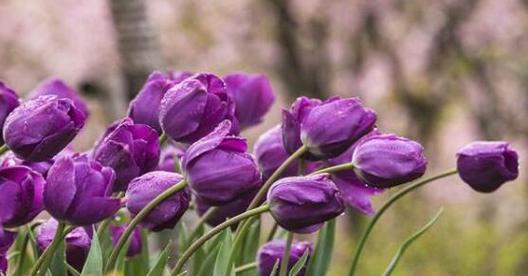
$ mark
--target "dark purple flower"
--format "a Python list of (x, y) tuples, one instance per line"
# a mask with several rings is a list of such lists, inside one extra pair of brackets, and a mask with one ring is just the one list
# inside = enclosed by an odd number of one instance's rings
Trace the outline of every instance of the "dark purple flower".
[(363, 140), (357, 145), (353, 154), (352, 162), (354, 166), (354, 170), (358, 177), (365, 181), (369, 186), (381, 188), (387, 188), (406, 183), (421, 177), (426, 171), (427, 161), (424, 155), (423, 148), (419, 143), (408, 139), (391, 134), (384, 134), (382, 135), (374, 135)]
[(14, 227), (21, 226), (29, 222), (39, 214), (43, 209), (43, 190), (46, 182), (42, 176), (28, 167), (22, 166), (14, 166), (0, 169), (0, 224), (9, 227)]
[[(66, 262), (79, 271), (82, 270), (90, 249), (92, 237), (92, 229), (90, 225), (89, 227), (77, 227), (65, 236), (66, 246), (65, 253), (66, 251)], [(42, 252), (50, 245), (53, 240), (57, 230), (58, 224), (57, 220), (52, 218), (39, 226), (36, 231), (36, 238), (39, 249)]]
[(160, 148), (159, 138), (157, 132), (148, 125), (140, 124), (136, 124), (129, 118), (125, 118), (113, 124), (106, 132), (103, 137), (94, 148), (93, 157), (103, 165), (113, 168), (116, 174), (116, 182), (114, 186), (114, 191), (125, 191), (129, 182), (134, 178), (156, 168), (159, 162)]
[(57, 159), (48, 172), (47, 183), (44, 188), (44, 204), (46, 209), (52, 216), (58, 220), (68, 222), (69, 224), (82, 226), (96, 223), (110, 217), (118, 211), (121, 206), (120, 199), (111, 197), (113, 184), (115, 176), (114, 172), (111, 168), (102, 166), (97, 161), (88, 159), (86, 155), (77, 155), (67, 156)]
[(6, 120), (3, 131), (4, 140), (7, 145), (15, 154), (18, 157), (25, 160), (36, 162), (49, 160), (67, 146), (73, 139), (84, 125), (85, 117), (83, 113), (75, 107), (70, 99), (60, 99), (55, 96), (42, 96), (24, 102), (10, 113)]
[[(282, 133), (282, 137), (284, 145), (285, 150), (290, 154), (292, 154), (298, 149), (302, 146), (301, 135), (301, 126), (302, 122), (312, 108), (323, 103), (318, 99), (312, 99), (305, 97), (299, 97), (291, 106), (289, 110), (282, 110), (282, 123), (281, 127)], [(309, 158), (314, 159), (314, 157), (308, 154), (304, 156)]]
[(7, 252), (11, 246), (14, 242), (16, 237), (16, 233), (15, 232), (11, 232), (4, 229), (0, 226), (0, 274), (8, 272), (7, 271), (8, 265), (7, 256)]
[[(17, 95), (14, 90), (13, 90), (0, 81), (0, 129), (3, 129), (5, 121), (9, 113), (11, 113), (19, 104), (19, 100)], [(4, 141), (3, 137), (0, 137), (0, 145), (4, 145)]]
[[(248, 207), (259, 189), (255, 189), (246, 193), (231, 201), (223, 205), (217, 207), (210, 216), (206, 219), (206, 223), (212, 226), (216, 226), (223, 222), (228, 218), (232, 218), (244, 212)], [(211, 206), (202, 201), (199, 197), (196, 201), (198, 215), (202, 216)], [(233, 228), (237, 228), (235, 224)]]
[[(134, 216), (138, 214), (144, 207), (156, 197), (166, 190), (180, 182), (183, 178), (180, 174), (162, 171), (153, 171), (136, 178), (131, 181), (126, 193), (126, 197), (127, 201), (126, 206), (130, 213)], [(185, 188), (171, 196), (156, 207), (142, 220), (141, 225), (146, 228), (152, 231), (159, 231), (173, 228), (188, 208), (191, 197), (189, 190)]]
[(59, 98), (68, 99), (72, 100), (76, 108), (83, 113), (85, 117), (88, 117), (89, 113), (87, 106), (84, 100), (79, 94), (76, 90), (67, 85), (63, 80), (56, 78), (51, 78), (42, 82), (30, 93), (29, 97), (30, 99), (39, 97), (40, 96), (50, 95), (54, 95)]
[[(130, 239), (127, 255), (128, 257), (132, 257), (141, 253), (142, 248), (142, 244), (141, 227), (136, 226), (129, 239)], [(111, 239), (114, 246), (116, 245), (125, 230), (128, 225), (112, 225), (110, 227)]]
[(205, 137), (190, 146), (183, 157), (182, 164), (187, 180), (193, 191), (197, 196), (207, 204), (214, 206), (222, 205), (232, 201), (247, 192), (255, 189), (261, 185), (261, 177), (257, 166), (251, 155), (246, 152), (247, 146), (245, 139), (234, 136), (227, 136), (232, 124), (228, 121), (224, 121), (215, 130)]
[(7, 168), (5, 167), (22, 166), (26, 166), (30, 168), (36, 172), (40, 174), (45, 178), (49, 169), (53, 163), (53, 160), (50, 160), (38, 162), (33, 162), (20, 159), (16, 157), (13, 153), (9, 152), (5, 154), (4, 155), (1, 162), (0, 167)]
[[(316, 174), (318, 175), (290, 177), (279, 180), (273, 184), (268, 192), (267, 199), (270, 206), (270, 210), (271, 214), (280, 226), (289, 231), (306, 233), (311, 230), (316, 230), (315, 225), (322, 223), (339, 215), (344, 211), (343, 201), (335, 184), (333, 183), (328, 174)], [(312, 226), (314, 229), (305, 229)]]
[(216, 76), (211, 74), (198, 74), (184, 80), (167, 91), (162, 100), (159, 120), (162, 128), (169, 137), (178, 142), (187, 143), (193, 143), (206, 135), (210, 132), (221, 122), (226, 119), (233, 121), (232, 130), (233, 133), (238, 133), (238, 122), (234, 116), (235, 106), (233, 99), (227, 92), (224, 81)]
[(149, 125), (156, 130), (159, 134), (162, 132), (159, 120), (159, 116), (161, 101), (168, 89), (169, 89), (178, 83), (184, 80), (184, 76), (189, 76), (189, 74), (174, 75), (175, 79), (172, 78), (173, 74), (165, 74), (156, 71), (149, 76), (143, 87), (136, 96), (130, 103), (128, 112), (128, 116), (133, 119), (136, 123)]
[(457, 154), (457, 167), (460, 177), (476, 191), (488, 193), (497, 190), (500, 186), (506, 182), (514, 180), (518, 177), (518, 155), (508, 142), (497, 141), (491, 142), (478, 141), (469, 144), (460, 149)]
[(183, 156), (185, 151), (182, 147), (174, 145), (167, 145), (161, 152), (160, 157), (160, 161), (158, 165), (157, 170), (167, 171), (170, 172), (179, 172), (175, 170), (180, 167), (180, 161)]
[[(278, 267), (276, 276), (280, 270), (281, 261), (283, 257), (286, 244), (285, 240), (274, 240), (266, 243), (262, 245), (257, 254), (257, 260), (259, 275), (264, 276), (272, 276), (271, 273), (276, 262), (278, 261)], [(297, 262), (304, 254), (308, 249), (309, 253), (309, 256), (303, 268), (297, 275), (300, 276), (304, 276), (308, 261), (313, 251), (311, 243), (307, 241), (303, 241), (297, 242), (294, 241), (291, 246), (290, 255), (288, 262), (288, 267), (287, 271), (290, 271)]]
[[(255, 143), (254, 148), (254, 154), (264, 179), (269, 178), (273, 173), (289, 156), (289, 155), (284, 148), (282, 137), (281, 126), (276, 126), (261, 135)], [(298, 162), (294, 161), (286, 170), (282, 175), (283, 177), (296, 175), (298, 171)]]
[(232, 95), (236, 104), (235, 113), (236, 117), (240, 123), (240, 128), (244, 129), (258, 124), (262, 121), (262, 117), (268, 112), (275, 99), (269, 80), (266, 76), (258, 74), (232, 73), (223, 77), (227, 87), (228, 93)]

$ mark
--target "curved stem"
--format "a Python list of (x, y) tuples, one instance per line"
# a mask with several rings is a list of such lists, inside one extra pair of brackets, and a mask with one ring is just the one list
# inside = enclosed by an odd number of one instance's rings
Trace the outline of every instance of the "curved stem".
[(34, 265), (31, 271), (30, 275), (35, 276), (33, 275), (42, 274), (47, 270), (47, 266), (45, 265), (45, 261), (52, 256), (62, 239), (64, 230), (65, 230), (65, 226), (66, 226), (64, 222), (59, 222), (56, 230), (55, 235), (51, 243), (45, 250)]
[(200, 228), (206, 221), (214, 212), (217, 208), (218, 207), (210, 207), (199, 219), (196, 224), (192, 231), (188, 237), (185, 243), (185, 249), (190, 243), (194, 242), (193, 241), (196, 237)]
[(116, 245), (113, 249), (108, 260), (105, 271), (112, 269), (117, 258), (119, 253), (138, 224), (156, 207), (161, 203), (174, 194), (185, 188), (187, 184), (186, 180), (181, 180), (180, 182), (174, 185), (159, 195), (151, 201), (132, 219), (123, 233), (120, 238)]
[(168, 137), (166, 133), (164, 131), (159, 137), (159, 142), (160, 146), (164, 144), (167, 141)]
[(252, 263), (245, 264), (235, 268), (234, 272), (237, 273), (239, 273), (256, 268), (257, 267), (257, 263), (256, 262), (252, 262)]
[(354, 169), (354, 165), (351, 163), (343, 163), (345, 164), (340, 164), (338, 165), (325, 168), (313, 172), (309, 174), (312, 175), (323, 173), (333, 173), (346, 170), (350, 170)]
[(252, 209), (225, 221), (212, 229), (207, 233), (194, 242), (181, 256), (171, 273), (171, 275), (176, 275), (180, 272), (184, 265), (187, 260), (191, 257), (194, 252), (198, 249), (206, 242), (224, 229), (240, 221), (250, 217), (258, 215), (265, 212), (269, 211), (269, 205), (265, 204), (257, 208)]
[(293, 236), (294, 236), (292, 232), (288, 232), (287, 235), (286, 246), (284, 251), (283, 254), (280, 266), (279, 275), (280, 276), (286, 276), (286, 275), (288, 271), (288, 264), (290, 257), (290, 253), (293, 240)]
[(9, 149), (5, 143), (4, 145), (0, 147), (0, 156), (9, 151)]
[(429, 178), (419, 181), (408, 186), (399, 191), (390, 197), (376, 213), (372, 219), (369, 223), (358, 244), (355, 252), (351, 268), (348, 276), (354, 276), (358, 263), (360, 257), (367, 239), (372, 230), (376, 223), (387, 209), (399, 199), (408, 193), (426, 184), (434, 181), (457, 173), (457, 170), (450, 170), (445, 172)]

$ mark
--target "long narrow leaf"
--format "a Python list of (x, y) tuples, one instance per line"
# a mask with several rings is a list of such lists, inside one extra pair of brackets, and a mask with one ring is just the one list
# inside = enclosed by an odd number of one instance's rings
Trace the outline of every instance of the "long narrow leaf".
[(416, 232), (403, 243), (398, 250), (383, 274), (383, 276), (387, 276), (392, 274), (398, 263), (401, 258), (409, 246), (421, 236), (434, 225), (434, 224), (438, 219), (442, 213), (444, 208), (440, 208), (440, 209), (430, 221), (424, 226)]
[(94, 231), (90, 250), (85, 264), (81, 273), (82, 276), (96, 276), (103, 275), (103, 262), (102, 253), (98, 237), (96, 231)]
[(225, 228), (222, 234), (223, 238), (222, 243), (218, 252), (214, 267), (213, 276), (221, 276), (234, 274), (234, 263), (230, 262), (229, 256), (232, 248), (232, 234), (230, 228)]
[(171, 246), (171, 242), (170, 241), (167, 245), (159, 255), (152, 268), (148, 273), (147, 276), (163, 276), (163, 275), (167, 262)]
[(270, 275), (277, 275), (278, 269), (279, 267), (280, 259), (277, 259), (275, 262), (271, 272)]
[(301, 257), (294, 265), (291, 269), (289, 273), (289, 276), (295, 276), (301, 271), (305, 264), (308, 258), (310, 252), (308, 248), (303, 254)]
[(323, 227), (319, 232), (317, 245), (312, 257), (309, 262), (307, 273), (308, 276), (316, 276), (325, 275), (328, 269), (330, 264), (334, 246), (335, 236), (336, 220), (334, 219), (325, 223)]

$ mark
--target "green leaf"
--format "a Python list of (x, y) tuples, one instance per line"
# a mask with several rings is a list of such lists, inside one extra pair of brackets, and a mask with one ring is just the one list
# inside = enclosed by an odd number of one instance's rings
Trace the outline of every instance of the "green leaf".
[(200, 276), (210, 276), (211, 267), (213, 267), (218, 252), (220, 248), (223, 237), (222, 235), (217, 235), (214, 239), (208, 242), (205, 246), (207, 254), (203, 262), (197, 266), (193, 266), (193, 275)]
[[(192, 271), (198, 271), (200, 267), (202, 265), (208, 254), (208, 251), (206, 250), (206, 246), (201, 246), (193, 255), (191, 259), (191, 267)], [(197, 231), (196, 236), (198, 237), (202, 236), (205, 232), (205, 227), (203, 224), (195, 231)], [(192, 243), (192, 241), (188, 241), (188, 243)]]
[(163, 276), (163, 275), (166, 265), (170, 251), (171, 246), (171, 242), (169, 242), (165, 248), (160, 253), (157, 258), (157, 259), (152, 267), (152, 269), (148, 272), (147, 276)]
[(189, 245), (187, 244), (188, 236), (188, 228), (184, 222), (182, 219), (178, 225), (178, 249), (180, 253), (183, 253), (185, 250)]
[[(252, 224), (246, 236), (243, 245), (242, 252), (240, 255), (239, 262), (235, 265), (247, 264), (255, 261), (258, 249), (259, 249), (260, 241), (261, 223), (258, 219), (256, 223)], [(250, 276), (257, 275), (257, 270), (247, 270), (237, 274), (237, 276)]]
[(307, 248), (301, 257), (294, 265), (291, 269), (289, 273), (289, 276), (295, 276), (301, 271), (305, 264), (307, 260), (310, 253), (310, 250), (308, 249)]
[(277, 259), (275, 262), (271, 272), (270, 275), (277, 275), (278, 269), (279, 267), (280, 259)]
[[(145, 229), (141, 229), (141, 235), (142, 249), (139, 255), (133, 256), (135, 257), (130, 257), (124, 256), (125, 260), (125, 275), (146, 275), (150, 268), (150, 264), (148, 248), (148, 231)], [(128, 243), (127, 249), (129, 245)]]
[(325, 223), (318, 236), (318, 241), (312, 257), (309, 262), (307, 272), (307, 276), (314, 276), (325, 275), (327, 271), (330, 264), (334, 246), (335, 236), (336, 221), (337, 220), (333, 219)]
[(71, 266), (66, 262), (64, 263), (67, 268), (67, 269), (69, 273), (70, 274), (74, 276), (81, 276), (81, 275), (75, 268)]
[(222, 238), (222, 242), (216, 258), (213, 272), (213, 276), (234, 275), (234, 264), (230, 260), (230, 255), (232, 247), (232, 234), (230, 228), (225, 228), (221, 234)]
[(401, 258), (409, 246), (427, 231), (431, 228), (441, 215), (443, 211), (443, 206), (437, 212), (433, 218), (425, 225), (406, 240), (404, 242), (400, 247), (392, 259), (390, 263), (382, 275), (385, 276), (391, 275), (398, 263)]
[(32, 257), (29, 253), (31, 248), (28, 248), (30, 238), (28, 232), (28, 227), (26, 227), (24, 231), (20, 231), (17, 235), (12, 251), (12, 256), (8, 259), (9, 263), (8, 268), (8, 275), (21, 276), (29, 274), (34, 261)]
[(53, 276), (54, 275), (66, 275), (67, 273), (67, 268), (65, 265), (66, 260), (65, 255), (65, 246), (64, 241), (61, 241), (59, 245), (53, 255), (52, 258), (49, 269)]
[(130, 247), (131, 238), (129, 237), (122, 248), (117, 257), (116, 260), (115, 264), (112, 270), (119, 272), (125, 272), (126, 274), (127, 263), (126, 256), (128, 251), (129, 245)]
[(96, 231), (94, 231), (90, 250), (86, 261), (81, 274), (83, 276), (98, 276), (103, 275), (103, 261), (101, 249), (98, 236)]

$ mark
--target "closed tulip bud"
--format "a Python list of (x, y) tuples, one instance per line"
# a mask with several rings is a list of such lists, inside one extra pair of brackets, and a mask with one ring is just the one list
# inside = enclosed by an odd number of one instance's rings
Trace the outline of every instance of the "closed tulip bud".
[[(261, 246), (257, 254), (257, 259), (258, 271), (260, 276), (277, 276), (280, 269), (281, 261), (284, 255), (286, 244), (285, 240), (274, 240), (266, 243)], [(305, 253), (307, 250), (309, 253), (308, 258), (309, 259), (313, 252), (311, 243), (307, 241), (294, 242), (294, 241), (291, 246), (289, 259), (288, 260), (288, 267), (287, 271), (290, 271), (293, 267)], [(308, 262), (308, 259), (302, 268), (297, 275), (304, 276)], [(278, 262), (278, 268), (276, 271), (276, 275), (271, 275), (276, 262)]]
[(232, 98), (227, 92), (224, 81), (216, 76), (211, 74), (198, 74), (184, 80), (167, 91), (162, 100), (161, 105), (159, 121), (164, 132), (175, 141), (189, 144), (195, 142), (209, 133), (221, 122), (226, 119), (234, 121), (231, 132), (238, 133), (238, 123), (234, 115), (235, 109), (235, 105)]
[(16, 233), (15, 232), (11, 232), (4, 229), (0, 226), (0, 274), (5, 273), (7, 272), (8, 264), (7, 258), (8, 252), (9, 249), (14, 242), (16, 237)]
[(15, 154), (18, 157), (25, 160), (36, 162), (49, 160), (67, 146), (73, 139), (84, 125), (85, 117), (83, 113), (75, 107), (70, 99), (60, 99), (55, 96), (42, 96), (24, 102), (10, 113), (6, 120), (3, 131), (4, 140), (7, 145)]
[(270, 206), (270, 210), (271, 214), (280, 226), (289, 231), (301, 233), (306, 233), (311, 230), (313, 231), (318, 228), (306, 228), (312, 226), (322, 223), (339, 215), (344, 212), (344, 206), (338, 188), (331, 180), (329, 174), (319, 174), (317, 175), (290, 177), (284, 178), (274, 183), (268, 192), (267, 199)]
[[(301, 135), (301, 124), (304, 119), (314, 107), (323, 103), (318, 99), (312, 99), (305, 97), (299, 97), (291, 106), (289, 110), (282, 110), (282, 123), (281, 127), (282, 133), (282, 137), (285, 150), (290, 154), (292, 154), (302, 146)], [(305, 153), (304, 157), (307, 158), (314, 159), (316, 158)]]
[(251, 155), (246, 152), (247, 146), (245, 139), (233, 136), (228, 136), (231, 126), (230, 121), (224, 121), (215, 130), (205, 137), (190, 146), (183, 157), (182, 163), (186, 178), (194, 193), (207, 204), (214, 206), (222, 205), (232, 201), (241, 195), (247, 192), (255, 189), (261, 185), (261, 177), (257, 166)]
[[(142, 247), (142, 241), (141, 228), (137, 225), (130, 236), (127, 254), (128, 257), (132, 257), (137, 255), (141, 253)], [(114, 246), (117, 244), (120, 238), (128, 225), (112, 225), (110, 227), (111, 239)]]
[(263, 117), (269, 110), (275, 99), (270, 83), (266, 76), (255, 74), (233, 73), (223, 77), (227, 87), (228, 93), (232, 95), (235, 101), (236, 106), (235, 110), (235, 114), (240, 124), (240, 128), (244, 129), (261, 123)]
[(30, 93), (29, 98), (35, 98), (41, 96), (50, 95), (54, 95), (59, 98), (72, 100), (76, 108), (83, 113), (85, 117), (88, 117), (89, 113), (87, 105), (83, 98), (79, 94), (76, 90), (66, 84), (63, 80), (55, 78), (51, 78), (42, 82)]
[(33, 162), (20, 159), (16, 157), (10, 152), (4, 155), (0, 164), (0, 167), (7, 168), (7, 167), (20, 166), (25, 166), (30, 168), (34, 171), (40, 174), (45, 178), (49, 169), (53, 163), (53, 160), (50, 160), (38, 162)]
[(343, 99), (335, 97), (312, 108), (306, 115), (301, 124), (301, 138), (302, 142), (307, 148), (309, 153), (319, 159), (326, 159), (335, 157), (342, 153), (363, 136), (372, 130), (376, 121), (376, 115), (373, 110), (363, 107), (358, 98), (347, 98)]
[(156, 131), (147, 125), (141, 124), (135, 124), (130, 118), (126, 118), (113, 124), (98, 143), (94, 149), (93, 158), (105, 166), (111, 167), (116, 172), (116, 182), (114, 186), (114, 191), (125, 191), (130, 181), (134, 178), (156, 168), (159, 162), (160, 146), (158, 135)]
[(9, 227), (14, 227), (21, 226), (33, 220), (43, 209), (43, 190), (46, 182), (42, 176), (28, 167), (22, 166), (14, 166), (0, 169), (0, 224)]
[(419, 143), (408, 139), (391, 134), (385, 134), (383, 135), (375, 135), (367, 138), (357, 145), (353, 154), (352, 161), (355, 172), (359, 178), (366, 182), (369, 186), (381, 188), (388, 188), (409, 182), (422, 176), (426, 172), (427, 161), (424, 155), (423, 148)]
[[(180, 182), (183, 178), (180, 174), (162, 171), (153, 171), (136, 178), (131, 182), (127, 190), (126, 195), (127, 202), (126, 207), (133, 216), (137, 215), (143, 208), (155, 198), (166, 190)], [(159, 231), (173, 228), (188, 208), (191, 197), (189, 190), (185, 188), (174, 194), (157, 206), (142, 220), (141, 225), (146, 228), (152, 231)]]
[[(17, 95), (14, 90), (8, 87), (2, 82), (0, 80), (0, 129), (3, 129), (5, 121), (7, 117), (19, 104), (19, 100)], [(0, 145), (4, 145), (4, 141), (3, 137), (0, 137)]]
[(180, 166), (180, 161), (184, 154), (185, 150), (181, 147), (173, 145), (169, 145), (161, 151), (160, 157), (160, 161), (158, 165), (157, 170), (172, 172), (179, 172)]
[(501, 185), (518, 177), (518, 153), (513, 149), (509, 143), (500, 141), (488, 142), (478, 141), (469, 144), (460, 149), (457, 154), (457, 166), (458, 172), (463, 181), (470, 185), (476, 191), (488, 193), (497, 190)]
[[(77, 227), (65, 236), (65, 254), (67, 263), (79, 271), (81, 272), (90, 250), (92, 235), (92, 228), (91, 227)], [(57, 231), (58, 223), (55, 219), (50, 219), (39, 226), (36, 230), (36, 237), (38, 248), (42, 252), (50, 245)]]
[[(262, 173), (263, 179), (269, 178), (273, 173), (289, 156), (289, 155), (284, 148), (282, 137), (281, 126), (276, 126), (261, 135), (255, 143), (254, 148), (254, 155)], [(282, 175), (283, 177), (296, 175), (298, 171), (298, 162), (294, 161), (284, 172)]]
[(154, 129), (160, 134), (162, 132), (159, 120), (159, 116), (161, 101), (167, 90), (183, 80), (183, 76), (189, 76), (189, 74), (181, 73), (181, 75), (174, 75), (175, 79), (171, 74), (164, 74), (160, 72), (153, 72), (148, 78), (143, 87), (130, 103), (128, 112), (128, 116), (136, 123), (148, 125)]
[[(228, 218), (232, 218), (244, 212), (248, 207), (256, 194), (258, 190), (254, 190), (242, 195), (232, 201), (217, 207), (207, 218), (205, 222), (211, 226), (216, 226), (223, 222)], [(202, 201), (199, 197), (196, 201), (198, 215), (202, 216), (211, 206)], [(237, 224), (231, 226), (236, 229)]]
[(101, 221), (114, 215), (122, 205), (119, 199), (111, 197), (113, 184), (115, 175), (112, 169), (108, 167), (104, 167), (96, 161), (88, 159), (87, 155), (74, 155), (72, 156), (66, 156), (56, 160), (48, 172), (47, 183), (44, 188), (44, 205), (46, 210), (56, 219), (60, 221), (64, 221), (70, 224), (83, 226), (93, 224)]

